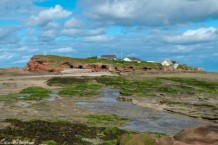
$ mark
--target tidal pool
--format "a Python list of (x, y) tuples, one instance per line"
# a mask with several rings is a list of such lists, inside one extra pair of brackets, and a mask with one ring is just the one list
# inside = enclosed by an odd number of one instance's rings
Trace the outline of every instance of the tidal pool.
[(155, 109), (140, 107), (136, 105), (134, 105), (130, 102), (120, 102), (115, 99), (121, 94), (119, 94), (119, 90), (115, 89), (106, 88), (104, 89), (103, 90), (102, 96), (103, 97), (95, 99), (98, 101), (96, 103), (82, 102), (78, 102), (77, 105), (88, 106), (92, 106), (95, 111), (99, 111), (104, 112), (109, 114), (113, 114), (130, 120), (129, 124), (120, 128), (124, 129), (131, 130), (142, 132), (155, 132), (164, 133), (170, 135), (174, 135), (186, 128), (189, 128), (202, 126), (212, 124), (214, 124), (210, 122), (205, 120), (197, 119), (189, 117), (182, 115), (174, 114), (169, 112), (156, 110)]

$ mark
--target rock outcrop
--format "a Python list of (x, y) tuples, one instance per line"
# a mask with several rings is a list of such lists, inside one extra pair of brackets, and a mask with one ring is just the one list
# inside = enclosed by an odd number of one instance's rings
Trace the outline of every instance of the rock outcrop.
[(79, 62), (65, 61), (47, 60), (43, 60), (39, 57), (32, 57), (30, 61), (27, 63), (27, 67), (25, 68), (29, 71), (34, 72), (39, 72), (43, 71), (48, 72), (60, 72), (66, 69), (74, 69), (72, 68), (79, 69), (91, 69), (92, 72), (98, 72), (107, 71), (111, 70), (110, 65), (107, 65), (99, 63), (87, 63)]
[(182, 131), (173, 137), (161, 137), (157, 134), (148, 133), (132, 134), (127, 134), (123, 135), (119, 138), (118, 143), (120, 145), (133, 145), (131, 144), (138, 145), (218, 145), (218, 126), (205, 126), (203, 127), (187, 129), (186, 129)]
[(186, 129), (182, 131), (173, 137), (165, 137), (158, 140), (158, 145), (218, 145), (218, 126), (206, 126), (202, 127), (189, 129)]
[(48, 62), (39, 61), (35, 60), (30, 60), (32, 61), (28, 62), (27, 67), (28, 71), (35, 72), (43, 71), (50, 72), (59, 72), (63, 70), (64, 70), (64, 68), (59, 66), (57, 67), (53, 66), (53, 64), (51, 64)]
[(128, 66), (127, 63), (128, 62), (122, 63), (115, 62), (103, 60), (95, 60), (95, 61), (87, 59), (81, 59), (65, 57), (53, 56), (33, 56), (29, 62), (27, 63), (27, 67), (25, 68), (29, 71), (34, 72), (46, 71), (44, 72), (60, 72), (66, 69), (91, 69), (92, 72), (103, 72), (107, 71), (112, 72), (132, 72), (137, 71), (158, 72), (175, 72), (180, 71), (178, 72), (189, 71), (198, 71), (200, 70), (194, 68), (184, 69), (175, 69), (171, 67), (164, 67), (157, 63), (156, 64), (152, 63), (143, 63), (139, 64), (135, 63), (128, 63)]

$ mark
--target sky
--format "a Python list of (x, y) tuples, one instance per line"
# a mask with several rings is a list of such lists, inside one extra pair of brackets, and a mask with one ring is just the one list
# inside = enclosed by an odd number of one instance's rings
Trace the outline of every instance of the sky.
[(149, 61), (161, 61), (166, 58), (172, 59), (180, 63), (198, 67), (213, 72), (218, 72), (218, 0), (0, 0), (0, 67), (10, 67), (15, 66), (24, 67), (33, 55), (57, 55), (84, 58), (92, 56), (100, 56), (103, 54), (115, 54), (119, 57), (128, 57), (126, 56), (137, 57)]

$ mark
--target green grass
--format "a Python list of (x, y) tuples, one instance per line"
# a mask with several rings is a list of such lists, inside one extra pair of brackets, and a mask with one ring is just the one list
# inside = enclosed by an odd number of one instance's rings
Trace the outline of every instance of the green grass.
[(119, 116), (111, 115), (89, 115), (84, 117), (88, 119), (87, 124), (96, 126), (119, 126), (123, 124), (127, 121), (127, 119), (118, 117)]
[(180, 64), (178, 67), (178, 69), (187, 69), (194, 68), (196, 67), (189, 66), (185, 64)]
[(81, 84), (88, 83), (90, 79), (87, 77), (80, 78), (72, 77), (64, 77), (66, 78), (54, 77), (56, 78), (49, 79), (47, 82), (48, 85), (51, 86), (64, 86), (68, 85)]
[(144, 97), (151, 96), (152, 92), (145, 89), (150, 88), (160, 85), (161, 83), (160, 81), (156, 79), (150, 80), (144, 80), (140, 81), (136, 80), (129, 80), (122, 77), (115, 77), (103, 76), (101, 77), (97, 77), (96, 80), (97, 82), (111, 87), (120, 89), (120, 91), (121, 95), (128, 96), (132, 96), (132, 95)]
[(106, 141), (100, 145), (117, 145), (117, 139), (113, 139), (115, 140), (110, 140)]
[[(132, 80), (126, 79), (122, 77), (112, 77), (105, 76), (101, 77), (97, 77), (96, 80), (99, 83), (101, 83), (107, 86), (120, 89), (120, 91), (121, 95), (126, 96), (132, 96), (147, 97), (151, 97), (155, 96), (156, 93), (160, 93), (168, 95), (188, 94), (205, 93), (209, 93), (218, 94), (218, 83), (216, 82), (212, 82), (204, 80), (200, 80), (191, 78), (179, 78), (175, 77), (161, 78), (155, 78), (148, 80)], [(168, 84), (168, 83), (164, 81), (172, 81), (172, 82)]]
[(49, 94), (51, 91), (47, 89), (40, 87), (29, 87), (25, 89), (24, 88), (21, 92), (20, 90), (20, 93), (25, 94)]
[(60, 95), (65, 96), (71, 96), (86, 97), (91, 97), (96, 96), (100, 93), (101, 85), (95, 84), (91, 84), (86, 83), (82, 84), (77, 84), (64, 87), (59, 93)]
[(154, 141), (158, 138), (161, 138), (158, 136), (156, 136), (156, 133), (128, 133), (126, 134), (125, 134), (118, 138), (117, 144), (118, 143), (119, 144), (126, 145), (124, 144), (132, 145), (136, 144), (141, 145), (156, 145), (156, 141)]
[(218, 94), (218, 82), (214, 82), (203, 80), (201, 80), (193, 78), (187, 78), (171, 77), (161, 77), (163, 78), (159, 78), (157, 79), (167, 80), (175, 82), (180, 83), (180, 88), (186, 90), (195, 90), (199, 92), (199, 91), (202, 92), (206, 92)]
[(53, 78), (47, 81), (47, 84), (50, 86), (59, 86), (64, 87), (59, 91), (59, 95), (66, 96), (70, 96), (70, 97), (74, 96), (81, 97), (93, 97), (98, 95), (99, 93), (100, 95), (100, 90), (102, 87), (102, 85), (92, 81), (94, 81), (94, 79), (92, 78), (84, 77), (80, 78), (72, 77), (69, 77), (65, 78)]
[(24, 94), (29, 94), (29, 96), (27, 96), (21, 99), (26, 100), (40, 100), (46, 98), (48, 98), (50, 93), (51, 93), (51, 91), (47, 89), (40, 87), (29, 87), (25, 89), (24, 89), (18, 93), (22, 95), (22, 94), (26, 95)]
[(145, 145), (156, 145), (156, 144), (155, 140), (148, 136), (147, 135), (144, 139), (144, 141)]
[(17, 95), (15, 94), (11, 94), (7, 95), (0, 95), (0, 102), (13, 102), (17, 100), (18, 100)]
[(58, 144), (54, 141), (47, 141), (42, 144), (46, 145), (56, 145)]
[(210, 82), (205, 80), (201, 80), (190, 78), (179, 78), (175, 77), (155, 78), (141, 80), (137, 80), (127, 79), (123, 77), (117, 76), (103, 76), (101, 77), (94, 77), (72, 78), (74, 77), (68, 78), (56, 78), (50, 79), (47, 83), (52, 86), (62, 86), (63, 88), (59, 93), (60, 95), (67, 96), (97, 96), (100, 92), (101, 88), (104, 86), (119, 89), (121, 95), (126, 96), (152, 97), (157, 96), (156, 94), (162, 94), (174, 96), (181, 94), (193, 95), (199, 93), (207, 93), (218, 94), (218, 82)]

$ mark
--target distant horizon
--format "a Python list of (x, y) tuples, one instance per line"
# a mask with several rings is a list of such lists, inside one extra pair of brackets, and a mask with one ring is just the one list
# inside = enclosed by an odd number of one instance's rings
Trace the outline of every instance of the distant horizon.
[[(13, 68), (13, 67), (17, 68), (16, 67), (20, 68), (24, 68), (30, 60), (30, 58), (27, 62), (22, 64), (11, 66), (0, 67), (2, 69)], [(61, 55), (47, 54), (48, 55), (43, 55), (45, 56), (49, 55), (60, 56), (66, 57), (77, 58), (81, 58), (85, 59), (89, 57), (80, 57), (66, 56)], [(218, 71), (214, 70), (215, 71), (211, 70), (207, 70), (204, 68), (197, 66), (192, 66), (194, 67), (200, 68), (205, 70), (204, 71), (211, 73), (217, 73)], [(146, 60), (142, 58), (138, 57), (136, 57), (144, 61), (152, 61), (159, 62), (159, 63), (163, 61), (164, 59), (159, 61), (157, 60)], [(41, 55), (43, 54), (35, 54), (37, 55), (33, 55), (32, 57), (34, 56)], [(102, 56), (100, 55), (96, 56), (99, 58)], [(180, 64), (185, 64), (183, 63), (177, 62)], [(104, 55), (110, 55), (108, 54), (101, 54)], [(122, 58), (118, 57), (116, 57), (120, 59)], [(97, 55), (92, 55), (95, 56)], [(116, 56), (118, 56), (117, 54)], [(123, 58), (125, 58), (124, 56)], [(165, 59), (167, 59), (166, 57)], [(191, 66), (193, 65), (189, 65)]]
[(147, 60), (152, 60), (161, 61), (167, 58), (192, 66), (202, 68), (207, 71), (218, 72), (218, 1), (214, 0), (201, 1), (193, 0), (152, 0), (91, 0), (73, 0), (69, 2), (69, 0), (2, 0), (0, 3), (1, 8), (0, 13), (0, 68), (19, 66), (24, 66), (33, 55), (41, 54), (45, 55), (47, 54), (83, 58), (90, 56), (112, 53), (125, 56), (132, 56)]

